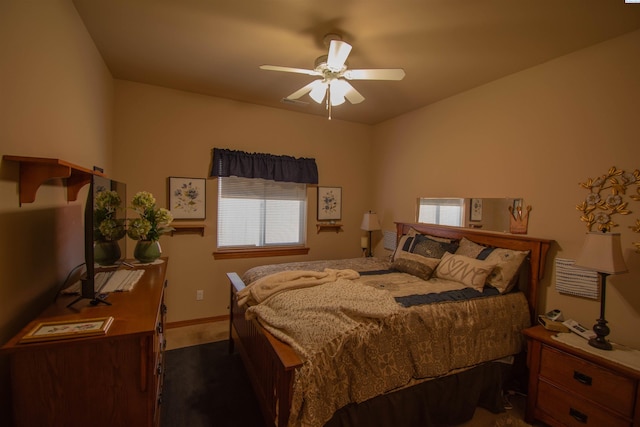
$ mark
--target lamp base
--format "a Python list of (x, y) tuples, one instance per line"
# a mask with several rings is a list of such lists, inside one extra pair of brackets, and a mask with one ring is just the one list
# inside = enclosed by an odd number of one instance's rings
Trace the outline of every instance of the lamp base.
[(607, 325), (607, 321), (601, 318), (596, 321), (598, 322), (593, 326), (593, 330), (597, 337), (592, 338), (588, 341), (589, 345), (599, 349), (606, 350), (612, 350), (612, 344), (606, 340), (606, 336), (609, 335), (610, 331), (609, 327)]
[(591, 338), (588, 342), (590, 346), (603, 350), (611, 350), (613, 349), (611, 343), (607, 341), (604, 337), (598, 337), (594, 338)]

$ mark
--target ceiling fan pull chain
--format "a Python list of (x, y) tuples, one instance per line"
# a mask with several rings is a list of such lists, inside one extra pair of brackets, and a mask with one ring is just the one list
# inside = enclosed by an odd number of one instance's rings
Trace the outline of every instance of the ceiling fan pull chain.
[(328, 114), (328, 120), (331, 120), (332, 105), (331, 102), (331, 92), (330, 87), (331, 89), (331, 84), (328, 84), (327, 87), (327, 94), (326, 98)]

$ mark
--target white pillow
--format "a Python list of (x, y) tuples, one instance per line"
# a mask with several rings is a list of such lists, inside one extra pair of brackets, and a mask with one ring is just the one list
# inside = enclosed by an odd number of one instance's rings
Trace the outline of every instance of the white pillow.
[(496, 267), (487, 279), (487, 283), (493, 286), (503, 293), (509, 292), (515, 284), (517, 278), (516, 276), (523, 261), (529, 253), (528, 251), (518, 251), (500, 248), (496, 248), (487, 256), (486, 261), (496, 264)]
[[(416, 230), (412, 228), (404, 235), (402, 235), (397, 244), (396, 248), (392, 257), (392, 260), (395, 260), (396, 258), (403, 249), (404, 245), (406, 244), (408, 239), (413, 239), (418, 234)], [(408, 249), (409, 249), (411, 245), (409, 242), (407, 250)]]

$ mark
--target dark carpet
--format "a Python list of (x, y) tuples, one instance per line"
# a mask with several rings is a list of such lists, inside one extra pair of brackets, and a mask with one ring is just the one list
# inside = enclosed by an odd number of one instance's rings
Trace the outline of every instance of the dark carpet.
[(237, 353), (228, 354), (229, 341), (217, 342), (165, 351), (165, 375), (162, 399), (161, 427), (265, 427), (259, 407), (240, 357)]

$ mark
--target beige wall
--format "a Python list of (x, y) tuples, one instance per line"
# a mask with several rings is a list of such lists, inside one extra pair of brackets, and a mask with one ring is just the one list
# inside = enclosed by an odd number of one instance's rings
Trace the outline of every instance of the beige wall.
[[(10, 0), (0, 4), (0, 153), (61, 158), (85, 167), (104, 166), (109, 176), (128, 182), (129, 199), (137, 190), (154, 192), (161, 207), (166, 205), (166, 177), (171, 176), (206, 177), (213, 147), (317, 158), (321, 185), (343, 187), (343, 233), (315, 233), (316, 189), (309, 189), (308, 256), (220, 261), (211, 257), (215, 246), (216, 179), (207, 180), (207, 213), (205, 238), (194, 235), (163, 236), (161, 240), (165, 254), (171, 257), (168, 288), (169, 322), (227, 314), (228, 286), (224, 272), (244, 270), (258, 263), (359, 256), (361, 214), (370, 208), (379, 212), (385, 230), (392, 230), (394, 220), (413, 220), (417, 196), (499, 197), (522, 196), (533, 208), (529, 235), (556, 239), (544, 284), (541, 309), (560, 308), (568, 315), (589, 326), (598, 313), (598, 302), (563, 296), (554, 291), (552, 257), (576, 258), (585, 230), (575, 207), (587, 194), (577, 183), (605, 172), (611, 165), (628, 171), (638, 168), (637, 116), (640, 106), (640, 31), (569, 55), (373, 127), (305, 115), (123, 81), (113, 81), (70, 1), (54, 0), (43, 2)], [(49, 303), (68, 272), (82, 261), (81, 202), (65, 203), (65, 190), (59, 181), (39, 188), (36, 202), (19, 208), (17, 193), (18, 167), (4, 160), (0, 164), (0, 317), (0, 342), (4, 342)], [(640, 348), (636, 331), (640, 326), (639, 255), (631, 250), (631, 241), (640, 241), (628, 228), (640, 215), (640, 208), (632, 205), (633, 214), (619, 219), (629, 274), (610, 278), (607, 309), (613, 340)], [(8, 409), (6, 358), (0, 358), (0, 409)], [(195, 302), (195, 289), (204, 289), (205, 301)]]
[[(415, 200), (419, 197), (523, 197), (526, 204), (533, 206), (528, 235), (555, 239), (544, 281), (541, 310), (559, 308), (568, 316), (590, 327), (599, 314), (599, 302), (557, 294), (555, 290), (553, 257), (576, 259), (586, 230), (575, 207), (588, 193), (577, 184), (606, 173), (611, 166), (630, 171), (640, 168), (640, 144), (638, 140), (638, 116), (640, 109), (640, 30), (627, 35), (583, 50), (499, 80), (376, 126), (373, 145), (375, 178), (371, 184), (374, 191), (374, 207), (381, 215), (385, 228), (391, 229), (393, 220), (414, 220)], [(640, 348), (640, 254), (633, 252), (632, 241), (640, 241), (640, 236), (627, 228), (640, 218), (640, 202), (630, 202), (631, 216), (617, 216), (625, 254), (630, 273), (609, 278), (606, 312), (614, 341)]]
[[(125, 81), (116, 81), (116, 117), (114, 153), (117, 160), (112, 176), (127, 183), (128, 199), (141, 190), (153, 192), (159, 206), (166, 207), (166, 177), (207, 177), (211, 161), (211, 152), (214, 147), (256, 152), (315, 158), (318, 166), (320, 186), (341, 186), (343, 193), (343, 233), (316, 232), (317, 188), (308, 189), (308, 210), (307, 245), (310, 249), (309, 256), (264, 258), (237, 260), (214, 260), (212, 253), (216, 248), (217, 179), (206, 180), (207, 203), (205, 236), (187, 234), (161, 237), (162, 252), (169, 257), (167, 300), (169, 322), (228, 315), (229, 285), (225, 273), (231, 271), (243, 272), (252, 265), (302, 260), (360, 256), (360, 237), (365, 234), (359, 228), (363, 213), (371, 208), (369, 191), (371, 126), (367, 126), (285, 111)], [(197, 289), (204, 290), (204, 301), (195, 301)], [(132, 253), (135, 242), (128, 239), (128, 253)]]
[[(59, 0), (43, 1), (11, 1), (0, 1), (0, 111), (0, 154), (59, 158), (87, 168), (97, 165), (109, 166), (111, 161), (110, 148), (112, 134), (113, 80), (71, 2)], [(18, 166), (14, 162), (2, 161), (0, 165), (0, 237), (0, 344), (4, 343), (53, 300), (56, 291), (72, 268), (83, 262), (82, 245), (82, 201), (66, 203), (66, 192), (59, 179), (39, 188), (35, 202), (20, 207), (17, 194)], [(0, 360), (0, 413), (9, 414), (7, 361), (4, 355)]]

